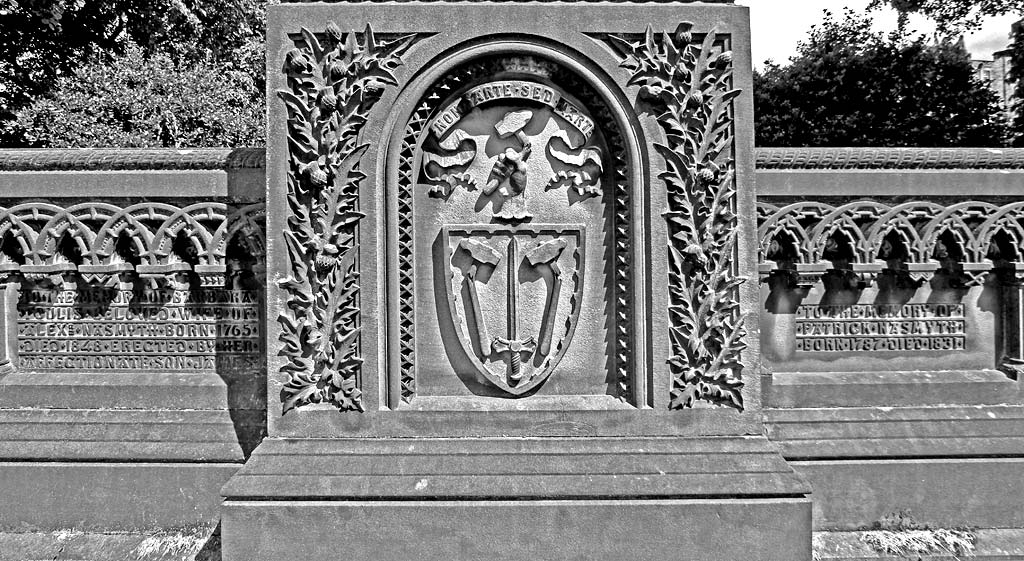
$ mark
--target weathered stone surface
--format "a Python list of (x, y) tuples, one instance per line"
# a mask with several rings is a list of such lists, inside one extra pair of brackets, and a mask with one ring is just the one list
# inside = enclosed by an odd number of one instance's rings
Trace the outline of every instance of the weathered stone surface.
[(1019, 476), (1024, 460), (1017, 458), (863, 459), (807, 461), (792, 461), (793, 466), (811, 482), (814, 498), (814, 526), (816, 530), (854, 530), (868, 528), (883, 517), (902, 510), (910, 511), (916, 519), (938, 527), (972, 526), (990, 528), (1024, 528), (1024, 513), (1019, 506), (1024, 503), (1024, 495)]
[(313, 500), (420, 499), (488, 499), (502, 496), (529, 499), (632, 498), (695, 498), (711, 496), (790, 497), (803, 494), (807, 489), (780, 457), (776, 448), (760, 437), (711, 437), (707, 438), (627, 438), (456, 439), (322, 439), (266, 440), (222, 492), (229, 500), (243, 500), (254, 495), (278, 500), (297, 497)]
[[(892, 560), (893, 556), (870, 546), (865, 540), (870, 538), (871, 533), (862, 531), (848, 532), (815, 532), (813, 536), (813, 545), (816, 559), (822, 560), (849, 561)], [(979, 529), (969, 531), (976, 539), (975, 546), (969, 557), (980, 561), (1015, 561), (1024, 557), (1024, 529)], [(956, 561), (963, 556), (948, 552), (944, 553), (935, 552), (931, 554), (923, 554), (920, 558), (930, 561)]]
[(0, 561), (50, 560), (55, 559), (99, 561), (122, 561), (129, 559), (136, 561), (216, 561), (220, 559), (219, 527), (202, 525), (183, 529), (127, 532), (101, 532), (64, 529), (46, 532), (42, 531), (0, 532)]
[[(936, 370), (932, 371), (866, 371), (844, 372), (782, 372), (774, 374), (765, 390), (773, 407), (781, 409), (795, 408), (856, 407), (896, 407), (945, 405), (953, 401), (966, 405), (973, 404), (980, 405), (1021, 402), (1020, 385), (1004, 373), (996, 370)], [(769, 420), (775, 412), (768, 412)]]
[[(270, 316), (284, 315), (282, 357), (272, 359), (270, 395), (282, 395), (284, 416), (271, 415), (272, 434), (311, 437), (400, 434), (389, 428), (404, 417), (438, 436), (453, 432), (502, 435), (507, 424), (534, 423), (551, 435), (553, 410), (575, 427), (599, 410), (608, 420), (637, 407), (654, 409), (634, 417), (634, 434), (666, 434), (682, 426), (665, 410), (705, 402), (757, 410), (760, 401), (756, 375), (741, 378), (738, 357), (743, 327), (729, 307), (713, 329), (722, 331), (723, 361), (694, 349), (694, 374), (685, 374), (688, 358), (679, 356), (667, 376), (655, 372), (682, 349), (680, 328), (668, 314), (669, 286), (661, 280), (649, 286), (639, 278), (669, 279), (668, 245), (686, 219), (643, 221), (672, 208), (662, 175), (666, 155), (647, 160), (635, 148), (638, 142), (664, 142), (663, 124), (644, 115), (639, 131), (627, 123), (635, 109), (621, 98), (650, 103), (631, 79), (626, 53), (652, 22), (679, 16), (662, 6), (620, 7), (555, 6), (473, 5), (462, 10), (464, 25), (454, 25), (442, 4), (399, 6), (289, 6), (272, 15), (272, 25), (315, 33), (328, 20), (370, 22), (381, 60), (402, 53), (387, 68), (400, 86), (375, 89), (380, 100), (361, 109), (357, 140), (338, 140), (338, 150), (359, 150), (359, 175), (345, 161), (345, 173), (359, 186), (337, 201), (347, 209), (356, 204), (366, 220), (354, 214), (344, 228), (358, 227), (358, 244), (344, 247), (327, 235), (316, 238), (325, 247), (294, 252), (295, 241), (271, 240), (272, 275), (291, 280), (271, 298)], [(316, 84), (330, 60), (331, 32), (324, 31), (316, 49), (283, 31), (271, 39), (269, 68), (284, 93), (271, 103), (270, 192), (271, 231), (302, 230), (288, 203), (289, 191), (302, 200), (306, 182), (341, 181), (319, 171), (297, 147), (306, 142), (297, 114), (323, 119), (325, 99), (347, 104), (344, 92), (317, 93), (298, 87), (307, 75)], [(685, 39), (696, 58), (702, 31), (721, 24), (700, 61), (711, 73), (730, 73), (733, 58), (738, 72), (707, 91), (707, 103), (737, 104), (737, 141), (712, 142), (700, 165), (709, 168), (700, 180), (723, 186), (722, 201), (749, 216), (752, 192), (730, 190), (750, 176), (748, 100), (723, 85), (750, 90), (740, 9), (703, 6), (693, 12), (693, 35), (653, 34), (657, 45)], [(358, 307), (346, 305), (330, 329), (312, 322), (312, 337), (303, 336), (302, 275), (312, 279), (309, 291), (342, 286)], [(288, 360), (305, 352), (315, 358), (329, 331), (350, 347), (321, 355), (341, 365), (341, 370)], [(735, 416), (723, 409), (700, 409), (692, 418), (715, 417), (738, 433), (758, 432), (756, 416)], [(463, 46), (474, 37), (520, 27), (537, 35), (525, 42)], [(550, 259), (508, 269), (512, 231), (521, 232), (517, 260), (551, 242)], [(727, 282), (721, 307), (751, 303), (753, 285)], [(564, 36), (597, 67), (579, 64), (542, 36)], [(740, 238), (712, 243), (738, 243), (738, 264), (750, 263), (750, 231), (739, 225)], [(700, 266), (730, 268), (731, 253), (714, 249)], [(472, 410), (493, 412), (470, 424), (445, 421)], [(362, 414), (340, 416), (307, 404), (327, 403)], [(515, 157), (526, 162), (520, 176), (502, 172)], [(757, 348), (743, 349), (743, 362), (756, 370)], [(512, 333), (508, 301), (523, 305)], [(328, 279), (337, 262), (346, 267), (344, 278)], [(463, 240), (484, 243), (473, 259)], [(365, 351), (375, 342), (387, 349), (383, 357)], [(558, 10), (558, 18), (538, 17), (534, 10)], [(485, 233), (466, 229), (478, 225), (506, 228)], [(348, 35), (359, 45), (367, 45), (366, 32)], [(636, 189), (651, 193), (651, 201), (630, 196)], [(513, 373), (513, 358), (532, 364)], [(395, 271), (373, 281), (369, 271)], [(525, 349), (509, 352), (498, 338)], [(524, 226), (526, 214), (537, 215), (532, 226)], [(330, 385), (316, 383), (331, 372)], [(717, 55), (731, 47), (737, 55)]]
[[(206, 524), (215, 525), (220, 515), (220, 503), (217, 490), (238, 468), (238, 463), (209, 462), (90, 462), (60, 461), (30, 462), (0, 462), (0, 493), (6, 499), (0, 503), (0, 530), (120, 530), (125, 531), (176, 528)], [(51, 457), (61, 457), (58, 450), (50, 452)]]
[(0, 156), (0, 231), (0, 273), (3, 291), (0, 342), (0, 494), (6, 497), (0, 515), (2, 528), (119, 530), (217, 523), (219, 489), (265, 432), (263, 321), (264, 298), (259, 278), (264, 252), (262, 225), (264, 179), (262, 150), (139, 150), (4, 151)]
[(255, 503), (228, 501), (223, 509), (224, 559), (276, 560), (284, 558), (335, 559), (339, 550), (360, 558), (425, 559), (563, 560), (568, 559), (600, 560), (677, 558), (684, 551), (704, 559), (739, 561), (756, 554), (757, 559), (786, 561), (810, 558), (810, 522), (805, 499), (726, 499), (653, 501), (638, 499), (628, 500), (514, 501), (402, 501), (342, 502), (266, 501)]
[(968, 406), (875, 407), (841, 407), (770, 409), (766, 412), (766, 426), (769, 438), (781, 447), (785, 456), (790, 459), (925, 458), (1015, 457), (1024, 455), (1024, 409), (1019, 405), (1004, 405), (986, 406), (972, 405)]
[(269, 435), (225, 488), (225, 559), (333, 558), (338, 550), (363, 558), (591, 559), (677, 557), (682, 550), (713, 559), (744, 559), (755, 546), (762, 559), (806, 559), (810, 556), (807, 488), (762, 435), (757, 323), (743, 318), (757, 306), (756, 285), (741, 276), (755, 264), (749, 34), (745, 8), (706, 4), (466, 3), (455, 19), (446, 3), (288, 4), (269, 9), (268, 78), (278, 97), (270, 101), (268, 158), (268, 275), (279, 282), (268, 286)]

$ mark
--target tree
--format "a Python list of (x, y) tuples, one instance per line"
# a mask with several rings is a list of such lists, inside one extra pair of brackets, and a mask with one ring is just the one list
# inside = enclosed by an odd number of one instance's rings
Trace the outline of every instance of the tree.
[(944, 35), (953, 35), (966, 29), (978, 27), (985, 16), (996, 16), (1015, 13), (1024, 15), (1024, 0), (872, 0), (869, 9), (876, 8), (887, 5), (897, 10), (901, 15), (901, 21), (905, 24), (907, 14), (914, 13), (922, 14), (935, 22), (939, 32)]
[(975, 77), (968, 54), (961, 43), (946, 41), (931, 44), (922, 37), (907, 39), (896, 33), (888, 34), (872, 31), (870, 19), (849, 11), (840, 22), (827, 12), (825, 21), (811, 30), (809, 37), (798, 45), (798, 54), (785, 66), (770, 64), (761, 72), (755, 74), (754, 87), (757, 143), (766, 146), (998, 146), (1006, 143), (1007, 129), (994, 92)]
[(1014, 85), (1014, 94), (1012, 104), (1015, 113), (1011, 127), (1014, 138), (1012, 143), (1016, 146), (1024, 146), (1024, 19), (1012, 26), (1010, 37), (1011, 41), (1009, 47), (1010, 68), (1006, 78), (1007, 82)]
[(263, 41), (265, 0), (0, 0), (0, 146), (15, 146), (24, 144), (24, 138), (15, 125), (15, 114), (38, 98), (52, 91), (58, 81), (72, 75), (82, 64), (111, 61), (136, 44), (146, 56), (165, 54), (180, 62), (211, 61), (238, 65), (245, 60), (245, 53)]
[(257, 88), (250, 68), (214, 63), (210, 60), (187, 63), (176, 62), (163, 53), (147, 56), (136, 46), (109, 61), (91, 60), (71, 75), (58, 80), (55, 91), (19, 111), (17, 125), (29, 146), (62, 147), (116, 146), (123, 147), (194, 147), (263, 145), (265, 141), (265, 115), (262, 91)]
[[(889, 5), (900, 12), (901, 27), (905, 26), (908, 13), (919, 13), (933, 20), (940, 34), (951, 36), (979, 26), (984, 17), (1014, 14), (1024, 17), (1024, 0), (872, 0), (871, 8)], [(1024, 145), (1024, 78), (1024, 31), (1017, 23), (1010, 34), (1011, 42), (1010, 69), (1007, 81), (1015, 86), (1013, 103), (1014, 113), (1012, 127), (1015, 145)]]

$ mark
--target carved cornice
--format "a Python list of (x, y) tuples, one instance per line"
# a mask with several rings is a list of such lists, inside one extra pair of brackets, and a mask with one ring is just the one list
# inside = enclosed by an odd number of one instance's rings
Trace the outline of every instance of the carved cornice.
[[(245, 147), (232, 149), (210, 148), (182, 149), (0, 149), (0, 172), (23, 171), (113, 171), (263, 169), (265, 161), (265, 149), (261, 147)], [(1024, 149), (1006, 148), (992, 149), (968, 148), (756, 148), (756, 166), (758, 170), (816, 169), (825, 170), (864, 169), (949, 170), (1024, 169)]]
[(994, 170), (1024, 169), (1024, 149), (1000, 148), (871, 148), (813, 148), (781, 147), (781, 148), (756, 148), (756, 169), (761, 170), (881, 170), (885, 169), (908, 170)]
[(62, 207), (46, 203), (28, 202), (8, 208), (0, 208), (0, 236), (4, 241), (0, 255), (0, 275), (5, 283), (20, 277), (29, 280), (54, 280), (55, 276), (72, 283), (78, 275), (87, 283), (114, 286), (133, 275), (159, 282), (172, 281), (181, 276), (195, 278), (201, 286), (223, 286), (231, 272), (229, 246), (233, 240), (239, 241), (249, 259), (262, 262), (264, 258), (264, 228), (265, 208), (262, 203), (237, 207), (215, 202), (198, 203), (183, 207), (163, 203), (147, 202), (123, 207), (107, 203), (83, 203)]
[(16, 149), (0, 150), (0, 172), (33, 171), (127, 171), (162, 170), (198, 170), (259, 169), (264, 167), (265, 149), (256, 147), (228, 149), (212, 148), (182, 149)]
[[(373, 3), (392, 2), (399, 3), (416, 2), (426, 4), (436, 3), (443, 4), (458, 2), (485, 2), (494, 0), (428, 0), (424, 1), (420, 0), (283, 0), (283, 3), (306, 3), (315, 2), (338, 3), (342, 2), (349, 3)], [(601, 2), (631, 4), (646, 3), (667, 3), (671, 2), (684, 4), (689, 3), (722, 4), (733, 4), (735, 0), (579, 0), (586, 3), (593, 2)], [(554, 3), (565, 0), (511, 0), (506, 3)]]
[(780, 273), (806, 288), (815, 284), (831, 271), (845, 274), (849, 280), (863, 286), (873, 282), (878, 273), (887, 271), (916, 284), (930, 281), (937, 272), (944, 271), (956, 285), (973, 286), (987, 283), (994, 276), (1011, 285), (1024, 264), (1024, 203), (1018, 202), (1000, 206), (981, 201), (968, 201), (951, 205), (941, 205), (927, 201), (913, 201), (897, 204), (888, 204), (872, 200), (861, 200), (837, 206), (807, 200), (779, 207), (762, 201), (758, 206), (760, 247), (759, 257), (762, 280)]

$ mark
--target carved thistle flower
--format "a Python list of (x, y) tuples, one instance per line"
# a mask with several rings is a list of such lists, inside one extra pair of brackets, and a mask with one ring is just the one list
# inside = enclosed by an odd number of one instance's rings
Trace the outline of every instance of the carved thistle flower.
[(345, 62), (341, 60), (335, 60), (330, 67), (330, 79), (334, 82), (339, 82), (345, 78), (349, 69), (349, 65)]
[(284, 67), (283, 71), (290, 75), (301, 77), (312, 75), (314, 65), (308, 56), (302, 51), (296, 48), (291, 50), (286, 54), (285, 59)]
[(333, 268), (337, 262), (337, 257), (339, 250), (337, 246), (330, 243), (322, 244), (315, 261), (318, 271), (325, 272)]
[(717, 178), (717, 173), (712, 169), (707, 167), (700, 170), (697, 174), (697, 178), (701, 185), (707, 186), (716, 184)]
[(682, 22), (676, 27), (675, 36), (676, 44), (682, 46), (689, 45), (692, 40), (692, 35), (691, 31), (693, 24), (689, 22)]
[(312, 185), (322, 188), (328, 184), (328, 176), (326, 171), (321, 166), (319, 161), (315, 161), (305, 164), (301, 164), (299, 167), (300, 172), (307, 176)]
[(333, 89), (329, 87), (325, 87), (320, 90), (317, 97), (317, 104), (322, 114), (327, 115), (334, 112), (338, 100), (334, 93)]
[(340, 28), (335, 22), (331, 21), (328, 24), (325, 30), (325, 44), (329, 49), (333, 49), (344, 42), (344, 34)]

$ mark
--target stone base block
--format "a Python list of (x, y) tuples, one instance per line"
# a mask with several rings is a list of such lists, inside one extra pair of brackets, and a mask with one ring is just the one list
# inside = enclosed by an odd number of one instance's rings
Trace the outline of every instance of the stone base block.
[(962, 405), (984, 405), (1020, 402), (1019, 384), (1001, 371), (991, 370), (862, 372), (778, 372), (772, 375), (769, 392), (771, 406), (778, 408), (891, 407), (933, 406), (955, 403)]
[(807, 486), (764, 436), (678, 438), (392, 439), (266, 439), (225, 487), (222, 527), (225, 561), (286, 559), (335, 560), (340, 556), (369, 560), (585, 560), (589, 561), (634, 559), (793, 560), (810, 559), (810, 503)]
[(633, 500), (354, 501), (226, 501), (223, 514), (223, 559), (247, 561), (293, 559), (334, 561), (341, 558), (389, 561), (472, 561), (568, 561), (607, 561), (666, 559), (794, 561), (811, 560), (810, 503), (807, 498), (785, 499)]
[(0, 462), (0, 531), (57, 530), (78, 530), (127, 531), (143, 529), (178, 528), (202, 525), (215, 526), (219, 515), (220, 499), (218, 491), (240, 466), (235, 463), (122, 463), (90, 462)]
[(771, 409), (765, 412), (765, 424), (769, 438), (782, 449), (783, 455), (789, 460), (837, 460), (842, 459), (1024, 457), (1024, 405), (957, 406), (934, 407), (870, 407)]
[(813, 489), (815, 530), (856, 530), (868, 528), (884, 516), (901, 510), (908, 511), (918, 522), (938, 527), (970, 526), (988, 528), (1024, 528), (1024, 458), (988, 458), (976, 459), (942, 458), (938, 459), (841, 460), (827, 461), (792, 461), (792, 466), (809, 480)]

